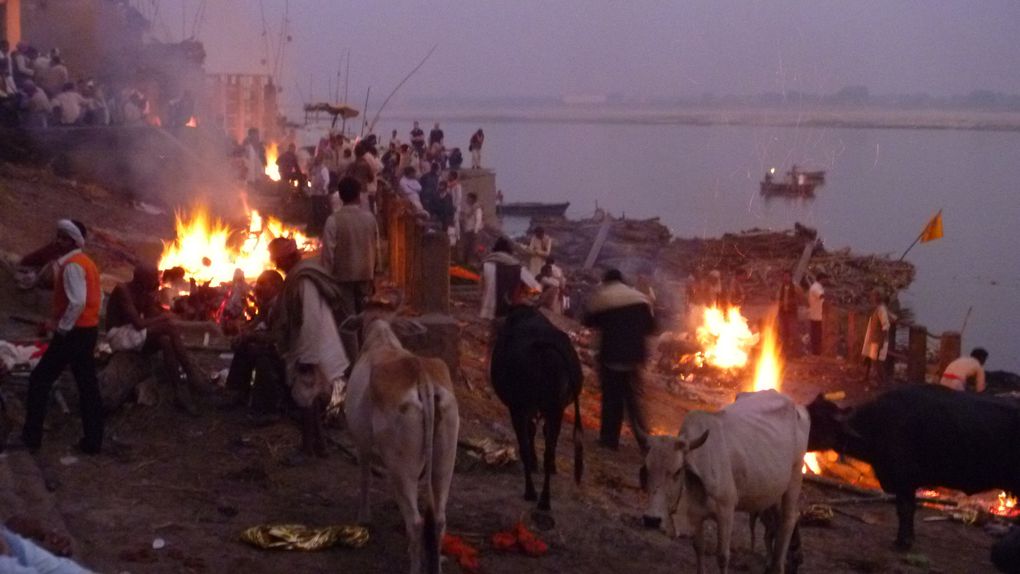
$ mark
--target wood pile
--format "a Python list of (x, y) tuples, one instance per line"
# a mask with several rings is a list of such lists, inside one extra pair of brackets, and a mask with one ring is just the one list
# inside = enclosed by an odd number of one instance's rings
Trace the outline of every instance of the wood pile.
[[(719, 269), (724, 276), (742, 269), (750, 272), (750, 280), (745, 286), (748, 300), (762, 302), (770, 300), (784, 270), (793, 270), (806, 245), (818, 241), (816, 230), (797, 224), (792, 230), (778, 231), (754, 229), (738, 233), (728, 233), (719, 238), (674, 238), (658, 218), (642, 220), (615, 220), (592, 271), (584, 272), (582, 268), (602, 224), (602, 218), (576, 220), (535, 218), (531, 227), (542, 226), (553, 239), (553, 256), (568, 273), (573, 285), (583, 291), (598, 280), (604, 270), (615, 266), (632, 278), (641, 273), (652, 278), (657, 292), (664, 293), (676, 290), (677, 285), (693, 275)], [(870, 292), (876, 288), (891, 296), (909, 286), (914, 277), (914, 267), (910, 262), (892, 260), (884, 256), (854, 254), (848, 249), (828, 252), (819, 241), (807, 268), (808, 279), (824, 271), (830, 278), (830, 287), (826, 289), (830, 300), (842, 306), (867, 307)]]

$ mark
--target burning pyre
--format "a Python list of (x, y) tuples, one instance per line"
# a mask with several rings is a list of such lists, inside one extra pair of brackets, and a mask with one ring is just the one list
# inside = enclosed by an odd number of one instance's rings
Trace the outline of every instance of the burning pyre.
[(279, 146), (275, 143), (268, 143), (266, 146), (266, 164), (264, 171), (267, 177), (274, 182), (279, 182), (281, 178), (279, 167), (276, 162), (279, 156)]
[(286, 226), (274, 217), (263, 218), (257, 210), (249, 210), (247, 228), (233, 227), (210, 215), (201, 207), (188, 214), (176, 213), (176, 239), (165, 243), (158, 267), (164, 270), (164, 280), (170, 296), (165, 303), (183, 318), (191, 320), (211, 320), (219, 322), (229, 334), (237, 323), (251, 317), (255, 311), (250, 285), (263, 271), (273, 268), (268, 251), (269, 242), (278, 237), (291, 237), (303, 251), (313, 248), (312, 242), (300, 231)]

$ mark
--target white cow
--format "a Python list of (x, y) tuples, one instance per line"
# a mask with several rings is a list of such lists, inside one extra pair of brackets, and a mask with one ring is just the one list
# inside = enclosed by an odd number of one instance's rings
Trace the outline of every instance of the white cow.
[[(446, 523), (445, 510), (455, 462), (459, 421), (458, 408), (447, 366), (439, 359), (417, 357), (403, 347), (386, 319), (366, 320), (361, 352), (350, 377), (344, 408), (347, 424), (357, 446), (361, 477), (361, 500), (358, 519), (364, 523), (370, 522), (369, 492), (372, 460), (381, 460), (393, 485), (395, 498), (404, 519), (409, 542), (410, 570), (412, 574), (440, 572), (440, 546)], [(424, 480), (424, 513), (419, 513), (418, 502), (419, 483)]]
[(717, 561), (721, 572), (727, 573), (735, 511), (760, 513), (770, 509), (779, 513), (774, 547), (770, 553), (769, 571), (783, 573), (786, 561), (786, 556), (798, 517), (798, 503), (802, 482), (802, 466), (810, 428), (810, 420), (806, 410), (775, 390), (739, 394), (734, 403), (715, 413), (695, 411), (686, 416), (679, 437), (650, 437), (650, 448), (641, 473), (650, 496), (645, 522), (650, 526), (664, 525), (668, 534), (675, 536), (674, 514), (687, 519), (693, 530), (693, 542), (697, 558), (697, 573), (704, 574), (704, 523), (708, 518), (716, 520), (718, 535)]

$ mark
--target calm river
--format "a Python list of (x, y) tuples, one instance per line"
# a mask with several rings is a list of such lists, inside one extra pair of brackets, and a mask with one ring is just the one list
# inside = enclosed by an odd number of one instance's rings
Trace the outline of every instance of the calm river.
[[(891, 253), (898, 257), (938, 209), (944, 209), (945, 238), (915, 247), (907, 257), (917, 266), (916, 281), (901, 299), (932, 332), (961, 328), (969, 307), (973, 307), (964, 336), (964, 349), (981, 344), (990, 350), (988, 368), (1020, 371), (1020, 337), (1016, 337), (1020, 307), (1020, 132), (799, 128), (528, 122), (485, 123), (486, 140), (483, 164), (494, 169), (507, 201), (571, 201), (570, 217), (589, 217), (597, 206), (638, 219), (657, 216), (678, 236), (713, 236), (754, 227), (784, 229), (798, 221), (818, 229), (828, 249), (848, 247), (863, 253)], [(811, 201), (762, 200), (757, 185), (766, 168), (775, 167), (780, 174), (794, 163), (810, 170), (827, 169), (827, 182)], [(478, 123), (445, 122), (447, 145), (459, 145), (467, 156), (467, 142)], [(380, 135), (397, 127), (406, 140), (410, 122), (380, 124)], [(422, 117), (426, 133), (432, 120)]]

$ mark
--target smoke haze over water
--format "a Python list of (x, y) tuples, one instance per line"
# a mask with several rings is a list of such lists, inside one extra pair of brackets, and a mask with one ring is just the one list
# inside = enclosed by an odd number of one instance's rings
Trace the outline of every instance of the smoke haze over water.
[[(286, 102), (290, 108), (335, 91), (339, 60), (351, 48), (350, 101), (361, 103), (369, 84), (380, 101), (435, 43), (440, 46), (433, 57), (402, 91), (400, 97), (477, 97), (579, 94), (618, 94), (628, 97), (662, 97), (797, 91), (830, 94), (847, 85), (866, 85), (872, 93), (964, 94), (976, 89), (1020, 93), (1020, 2), (993, 0), (978, 2), (861, 0), (849, 3), (806, 0), (775, 2), (728, 0), (696, 3), (659, 1), (624, 3), (594, 0), (488, 2), (428, 1), (337, 2), (333, 0), (296, 0), (289, 2), (289, 41), (281, 67)], [(156, 35), (172, 41), (194, 34), (207, 45), (210, 72), (271, 72), (276, 64), (285, 0), (219, 0), (215, 2), (177, 2), (164, 6), (156, 18)], [(204, 18), (196, 18), (197, 4), (206, 4)]]

